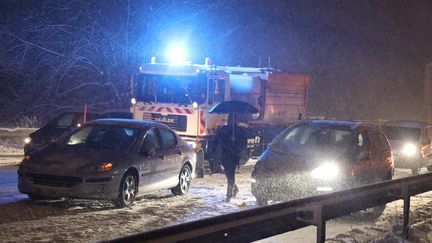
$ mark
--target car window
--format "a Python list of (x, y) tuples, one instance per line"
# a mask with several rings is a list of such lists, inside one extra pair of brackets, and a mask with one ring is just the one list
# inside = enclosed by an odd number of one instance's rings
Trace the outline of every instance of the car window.
[(159, 145), (157, 134), (155, 130), (153, 129), (149, 129), (146, 133), (145, 138), (140, 150), (141, 153), (145, 153), (146, 150), (151, 147), (154, 147), (156, 151), (160, 150), (160, 143)]
[(73, 126), (74, 114), (72, 113), (68, 113), (63, 115), (57, 120), (56, 126), (60, 128), (62, 127), (65, 128)]
[(75, 133), (70, 136), (66, 143), (68, 145), (72, 145), (85, 144), (89, 135), (92, 130), (92, 127), (86, 127), (82, 129)]
[(171, 131), (167, 129), (161, 128), (163, 129), (159, 129), (162, 141), (162, 148), (165, 149), (171, 148), (176, 146), (176, 138), (175, 134)]
[(421, 129), (419, 128), (401, 127), (395, 126), (383, 126), (383, 129), (386, 134), (387, 135), (389, 140), (411, 140), (418, 141), (420, 137)]
[(369, 132), (368, 135), (369, 141), (372, 146), (376, 148), (382, 148), (383, 146), (382, 142), (378, 133), (374, 132)]

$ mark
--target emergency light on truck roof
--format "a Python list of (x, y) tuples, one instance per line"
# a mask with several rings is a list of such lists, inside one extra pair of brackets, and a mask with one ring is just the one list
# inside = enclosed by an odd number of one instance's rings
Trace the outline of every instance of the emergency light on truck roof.
[(186, 53), (185, 48), (183, 45), (183, 44), (178, 43), (174, 43), (169, 46), (169, 47), (166, 54), (168, 59), (169, 61), (170, 59), (170, 63), (177, 64), (184, 63), (185, 61)]

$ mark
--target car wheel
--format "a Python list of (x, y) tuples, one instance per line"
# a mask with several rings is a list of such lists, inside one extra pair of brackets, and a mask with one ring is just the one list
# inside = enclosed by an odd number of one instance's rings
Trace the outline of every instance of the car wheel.
[(432, 165), (428, 165), (430, 166), (427, 166), (427, 170), (430, 171), (432, 171)]
[(112, 202), (116, 205), (115, 206), (120, 208), (131, 205), (135, 199), (138, 187), (138, 185), (136, 176), (131, 173), (126, 173), (123, 177), (120, 183), (118, 197)]
[(418, 175), (420, 172), (421, 168), (419, 167), (414, 167), (410, 169), (412, 170), (411, 171), (413, 175)]
[(382, 206), (378, 206), (366, 209), (356, 213), (353, 213), (352, 215), (356, 220), (363, 221), (370, 221), (375, 220), (380, 217), (383, 213), (386, 207), (386, 205), (380, 205)]
[(175, 195), (184, 195), (189, 190), (192, 178), (192, 170), (189, 165), (185, 165), (181, 170), (179, 176), (179, 182), (177, 186), (171, 189), (171, 192)]

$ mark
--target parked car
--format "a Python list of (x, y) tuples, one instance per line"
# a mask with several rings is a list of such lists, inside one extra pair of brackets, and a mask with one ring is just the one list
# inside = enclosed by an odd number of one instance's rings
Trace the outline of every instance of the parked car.
[(418, 174), (422, 167), (427, 167), (427, 171), (432, 171), (432, 146), (431, 142), (432, 134), (432, 126), (424, 122), (416, 121), (390, 121), (383, 124), (382, 128), (386, 134), (391, 146), (395, 167), (412, 169), (412, 174)]
[(276, 137), (257, 161), (252, 174), (252, 194), (256, 197), (258, 205), (263, 205), (326, 193), (391, 179), (394, 173), (393, 162), (389, 144), (381, 129), (375, 125), (351, 121), (327, 120), (304, 120), (286, 129)]
[(137, 195), (163, 189), (170, 189), (174, 195), (182, 195), (188, 191), (195, 169), (196, 158), (193, 148), (184, 141), (174, 132), (165, 125), (158, 123), (125, 119), (102, 119), (89, 122), (58, 139), (45, 148), (34, 152), (25, 157), (18, 169), (18, 188), (21, 193), (27, 194), (31, 199), (52, 198), (67, 198), (102, 199), (112, 200), (117, 207), (122, 207), (131, 205)]
[[(69, 111), (61, 114), (54, 118), (45, 125), (39, 129), (29, 135), (25, 142), (24, 147), (24, 153), (27, 154), (31, 152), (42, 148), (46, 146), (52, 142), (58, 137), (75, 128), (81, 126), (84, 122), (84, 112)], [(102, 118), (130, 118), (132, 117), (131, 113), (127, 112), (119, 112), (118, 111), (114, 112), (99, 113), (91, 112), (86, 112), (86, 121)]]

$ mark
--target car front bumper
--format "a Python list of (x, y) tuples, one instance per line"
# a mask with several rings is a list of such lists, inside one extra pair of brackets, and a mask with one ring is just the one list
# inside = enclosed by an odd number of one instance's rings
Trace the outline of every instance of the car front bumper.
[(285, 175), (282, 177), (274, 176), (270, 177), (252, 178), (251, 185), (252, 193), (258, 200), (258, 198), (273, 202), (280, 202), (329, 193), (350, 188), (356, 186), (351, 178), (344, 177), (336, 178), (333, 180), (323, 180), (312, 178), (307, 174), (297, 174), (295, 175)]
[(30, 194), (51, 198), (64, 198), (99, 199), (106, 199), (110, 200), (116, 198), (118, 194), (121, 177), (120, 175), (104, 173), (84, 176), (68, 175), (58, 175), (39, 172), (28, 171), (21, 168), (18, 171), (18, 188), (21, 193)]

